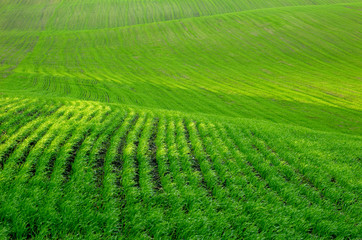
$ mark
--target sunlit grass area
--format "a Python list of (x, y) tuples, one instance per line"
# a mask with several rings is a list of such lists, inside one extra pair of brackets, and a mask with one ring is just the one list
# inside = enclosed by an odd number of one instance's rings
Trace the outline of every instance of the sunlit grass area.
[(21, 0), (17, 1), (1, 0), (0, 5), (0, 239), (342, 239), (362, 239), (361, 213), (362, 101), (362, 47), (362, 2), (343, 0), (261, 0), (251, 1), (229, 0), (163, 0), (155, 1), (123, 0)]

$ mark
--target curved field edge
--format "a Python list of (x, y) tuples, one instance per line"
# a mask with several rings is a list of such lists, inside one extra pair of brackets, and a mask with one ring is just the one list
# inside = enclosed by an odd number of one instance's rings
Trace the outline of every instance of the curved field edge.
[(144, 24), (163, 21), (169, 21), (186, 18), (191, 18), (236, 12), (246, 11), (256, 9), (263, 9), (296, 6), (325, 5), (344, 3), (351, 3), (360, 2), (357, 0), (274, 0), (266, 1), (260, 0), (249, 2), (251, 1), (223, 0), (225, 1), (207, 0), (196, 1), (190, 0), (167, 0), (157, 1), (119, 0), (103, 1), (91, 0), (81, 1), (77, 0), (67, 1), (55, 0), (43, 2), (36, 0), (24, 0), (15, 2), (8, 0), (4, 0), (0, 2), (0, 8), (2, 15), (0, 18), (0, 29), (5, 30), (71, 30), (108, 28)]
[[(211, 114), (269, 120), (276, 122), (294, 124), (315, 129), (360, 134), (361, 114), (359, 92), (361, 88), (359, 76), (361, 72), (361, 49), (359, 45), (361, 34), (356, 29), (360, 28), (360, 3), (277, 8), (244, 12), (111, 29), (101, 29), (86, 31), (44, 31), (34, 32), (2, 31), (2, 42), (1, 93), (13, 96), (57, 97), (122, 103), (134, 106), (190, 112), (200, 112)], [(203, 54), (195, 54), (196, 49)]]
[(229, 0), (161, 0), (155, 1), (123, 0), (2, 0), (0, 4), (0, 239), (339, 239), (362, 239), (361, 194), (362, 196), (361, 77), (361, 1), (319, 0), (257, 0), (251, 1)]
[(76, 239), (123, 238), (176, 238), (181, 239), (202, 236), (209, 239), (272, 238), (278, 237), (311, 239), (348, 238), (359, 238), (361, 231), (361, 206), (360, 197), (362, 192), (361, 137), (352, 135), (314, 131), (309, 129), (259, 121), (241, 120), (229, 122), (222, 118), (152, 111), (87, 101), (49, 101), (36, 99), (2, 98), (0, 102), (0, 234), (2, 238), (71, 238)]

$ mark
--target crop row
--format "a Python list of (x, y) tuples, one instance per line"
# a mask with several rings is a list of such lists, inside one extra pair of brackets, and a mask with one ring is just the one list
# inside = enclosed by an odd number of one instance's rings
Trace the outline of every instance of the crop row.
[[(83, 31), (58, 31), (29, 32), (7, 31), (0, 35), (0, 75), (6, 74), (0, 84), (1, 94), (22, 95), (53, 98), (57, 97), (117, 103), (187, 112), (195, 112), (270, 120), (281, 123), (290, 123), (314, 129), (338, 131), (346, 133), (359, 133), (360, 129), (356, 119), (360, 118), (358, 95), (354, 89), (359, 89), (360, 61), (361, 49), (358, 41), (361, 37), (354, 30), (360, 28), (359, 21), (359, 4), (329, 5), (341, 0), (297, 0), (249, 1), (241, 2), (236, 0), (218, 1), (171, 0), (149, 1), (105, 1), (87, 0), (44, 4), (45, 10), (44, 17), (49, 17), (47, 9), (58, 5), (56, 15), (50, 18), (58, 23), (48, 25), (59, 29), (77, 27)], [(165, 21), (154, 24), (138, 24), (143, 22), (163, 20), (163, 16), (151, 17), (153, 12), (166, 13), (167, 8), (174, 21)], [(302, 5), (312, 4), (321, 6), (288, 7), (249, 11), (237, 11), (251, 8)], [(136, 26), (113, 28), (125, 16), (136, 17), (124, 25), (136, 23)], [(18, 1), (13, 9), (18, 15), (20, 10), (23, 1)], [(214, 16), (187, 18), (197, 13)], [(133, 14), (115, 14), (127, 9)], [(27, 3), (36, 11), (38, 6), (33, 6), (34, 0)], [(13, 21), (21, 19), (16, 17), (7, 17)], [(84, 26), (89, 24), (106, 26)], [(335, 31), (325, 31), (326, 27)], [(103, 18), (97, 15), (110, 15)]]
[[(292, 142), (284, 143), (272, 136), (273, 130), (261, 131), (255, 126), (236, 125), (177, 115), (159, 114), (87, 102), (50, 103), (46, 101), (3, 99), (0, 103), (1, 130), (7, 134), (1, 134), (0, 151), (0, 233), (2, 237), (19, 238), (76, 238), (80, 236), (91, 239), (119, 236), (132, 236), (140, 238), (153, 238), (171, 237), (180, 239), (198, 235), (210, 238), (273, 238), (278, 237), (291, 238), (332, 238), (336, 237), (357, 238), (361, 232), (360, 201), (360, 186), (356, 183), (351, 183), (335, 169), (340, 166), (338, 161), (332, 163), (322, 156), (318, 157), (312, 153), (323, 148), (306, 149)], [(303, 157), (308, 155), (315, 157), (313, 163)], [(291, 139), (293, 135), (282, 135)], [(304, 143), (308, 142), (308, 138), (303, 138)], [(290, 154), (292, 146), (295, 154)], [(315, 166), (323, 166), (323, 171)]]

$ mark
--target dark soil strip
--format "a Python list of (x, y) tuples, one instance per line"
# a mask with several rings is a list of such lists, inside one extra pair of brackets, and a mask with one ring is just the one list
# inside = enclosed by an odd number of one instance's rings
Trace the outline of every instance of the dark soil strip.
[(15, 150), (20, 143), (24, 141), (27, 137), (41, 125), (40, 121), (39, 124), (38, 122), (34, 127), (34, 129), (28, 129), (26, 133), (22, 136), (15, 140), (16, 142), (16, 144), (14, 144), (3, 153), (3, 155), (0, 160), (0, 169), (4, 169), (3, 168), (6, 161)]
[(97, 110), (95, 111), (90, 115), (86, 121), (88, 121), (88, 122), (92, 120), (97, 114), (98, 112), (99, 114), (100, 110)]
[[(27, 148), (23, 155), (17, 162), (18, 166), (21, 166), (26, 160), (30, 152), (37, 143), (38, 141), (42, 139), (49, 130), (54, 124), (56, 122), (53, 122), (45, 128), (33, 141), (31, 141), (27, 147)], [(65, 112), (63, 111), (56, 115), (57, 119), (58, 118), (62, 116)], [(41, 150), (44, 151), (44, 149)]]
[[(56, 158), (60, 151), (63, 147), (73, 135), (72, 134), (72, 133), (74, 129), (72, 129), (72, 130), (60, 143), (58, 147), (57, 145), (57, 151), (53, 151), (51, 152), (51, 156), (49, 160), (48, 165), (46, 168), (47, 176), (49, 180), (50, 178), (55, 164)], [(35, 170), (30, 172), (32, 173), (30, 178), (34, 176), (35, 174), (36, 169), (33, 169)]]
[(197, 136), (199, 136), (199, 137), (201, 140), (202, 145), (202, 149), (205, 154), (206, 158), (210, 164), (210, 167), (212, 171), (216, 172), (214, 166), (213, 162), (209, 154), (208, 155), (208, 151), (206, 150), (204, 142), (202, 142), (201, 136), (199, 130), (198, 124), (196, 122), (192, 122), (195, 124), (195, 128)]
[(108, 117), (112, 111), (110, 110), (106, 112), (100, 121), (100, 123), (103, 123)]
[[(10, 99), (12, 100), (2, 102), (3, 101), (0, 101), (1, 102), (0, 106), (0, 112), (3, 113), (8, 111), (11, 107), (18, 102), (20, 102), (21, 105), (23, 103), (18, 99)], [(0, 92), (0, 96), (2, 95)], [(1, 100), (1, 97), (0, 99)]]
[(35, 161), (33, 161), (30, 167), (29, 172), (28, 180), (34, 176), (36, 171), (36, 165), (38, 160), (39, 162), (39, 158), (43, 155), (41, 154), (44, 154), (44, 150), (49, 147), (53, 140), (54, 140), (54, 136), (52, 137), (46, 141), (45, 145), (44, 146), (44, 147), (39, 155)]
[(98, 188), (102, 186), (103, 179), (104, 173), (104, 168), (103, 170), (105, 157), (110, 144), (110, 140), (111, 136), (110, 135), (106, 138), (105, 142), (102, 143), (102, 146), (97, 155), (97, 158), (95, 159), (95, 163), (93, 167), (94, 171), (94, 176), (96, 187)]
[(192, 167), (194, 170), (195, 171), (199, 172), (201, 177), (201, 185), (206, 191), (208, 196), (213, 196), (212, 191), (212, 189), (208, 188), (208, 187), (202, 172), (201, 169), (200, 165), (194, 154), (194, 150), (190, 139), (190, 134), (186, 126), (186, 124), (185, 120), (183, 120), (183, 124), (184, 128), (185, 137), (189, 150), (190, 154), (189, 159), (190, 159), (192, 163)]
[(113, 170), (116, 175), (116, 181), (115, 183), (118, 189), (121, 187), (121, 182), (122, 174), (121, 176), (122, 168), (123, 164), (121, 156), (122, 156), (122, 152), (126, 143), (127, 137), (130, 131), (134, 128), (135, 124), (138, 120), (139, 119), (139, 115), (136, 115), (132, 120), (128, 128), (122, 137), (119, 145), (117, 149), (117, 158), (112, 162), (113, 168), (115, 170)]
[(160, 118), (156, 118), (154, 123), (151, 137), (149, 140), (149, 150), (150, 164), (152, 167), (152, 172), (151, 172), (154, 184), (154, 187), (156, 191), (158, 191), (162, 189), (161, 179), (160, 178), (157, 160), (156, 158), (157, 152), (156, 140), (158, 131), (159, 119)]
[[(30, 110), (28, 105), (26, 105), (9, 114), (0, 119), (0, 124), (3, 125), (2, 128), (7, 127), (5, 126), (13, 127), (12, 131), (8, 129), (3, 129), (3, 130), (13, 134), (17, 130), (24, 126), (26, 122), (29, 122), (35, 118), (40, 115), (41, 111), (37, 108), (30, 108)], [(28, 115), (29, 114), (34, 117), (27, 118), (24, 116)], [(3, 143), (3, 140), (1, 140), (0, 143)], [(6, 122), (9, 118), (10, 121)], [(27, 112), (25, 110), (28, 108)]]
[(83, 136), (83, 137), (78, 140), (72, 148), (72, 151), (68, 160), (66, 163), (65, 169), (63, 173), (64, 181), (65, 183), (69, 181), (71, 174), (72, 170), (72, 166), (76, 157), (77, 154), (83, 143), (89, 135), (91, 130), (87, 130)]
[(42, 138), (48, 131), (54, 123), (53, 123), (48, 126), (34, 139), (29, 143), (23, 155), (17, 161), (18, 166), (20, 167), (26, 160), (30, 152), (37, 143), (38, 141), (42, 139)]
[[(139, 175), (139, 162), (137, 158), (137, 156), (134, 157), (135, 169), (135, 177), (134, 179), (135, 183), (135, 187), (139, 188), (140, 187), (139, 178), (140, 178)], [(134, 143), (136, 151), (137, 150), (139, 145), (139, 140), (141, 136), (145, 126), (144, 127), (145, 122), (142, 125), (142, 126), (137, 137), (137, 139)], [(147, 119), (144, 120), (146, 121)]]
[[(184, 131), (185, 137), (190, 153), (190, 159), (192, 164), (192, 168), (196, 171), (200, 172), (201, 174), (201, 168), (199, 163), (194, 155), (192, 154), (193, 150), (192, 144), (190, 139), (190, 135), (188, 129), (187, 129), (185, 120), (183, 120)], [(203, 181), (204, 183), (204, 180)]]
[(127, 116), (124, 116), (124, 117), (107, 136), (105, 140), (102, 142), (102, 146), (97, 154), (93, 167), (95, 172), (94, 176), (95, 178), (95, 182), (97, 187), (101, 187), (103, 182), (104, 172), (104, 167), (105, 159), (106, 155), (111, 143), (111, 139), (115, 132), (117, 132), (124, 122), (124, 121)]
[[(25, 112), (21, 112), (17, 113), (20, 114), (24, 113), (22, 117), (16, 118), (7, 124), (12, 125), (10, 126), (15, 126), (15, 128), (9, 131), (5, 129), (3, 131), (7, 132), (6, 133), (5, 135), (15, 135), (17, 131), (21, 129), (21, 127), (28, 123), (29, 123), (34, 120), (42, 114), (45, 114), (49, 116), (51, 115), (61, 107), (62, 106), (54, 106), (47, 111), (44, 111), (40, 110), (43, 106), (44, 105), (40, 105), (39, 107), (31, 109), (31, 110)], [(1, 139), (0, 140), (0, 144), (4, 143), (6, 139), (5, 137)]]

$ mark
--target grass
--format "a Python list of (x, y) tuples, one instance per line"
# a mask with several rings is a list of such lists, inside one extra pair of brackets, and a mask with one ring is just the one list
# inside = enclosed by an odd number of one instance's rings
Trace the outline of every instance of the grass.
[(176, 0), (144, 1), (122, 0), (51, 1), (29, 0), (14, 1), (4, 0), (0, 2), (0, 239), (7, 239), (261, 239), (361, 239), (361, 161), (361, 68), (361, 1), (335, 0), (270, 0), (247, 1), (225, 0), (180, 1)]

